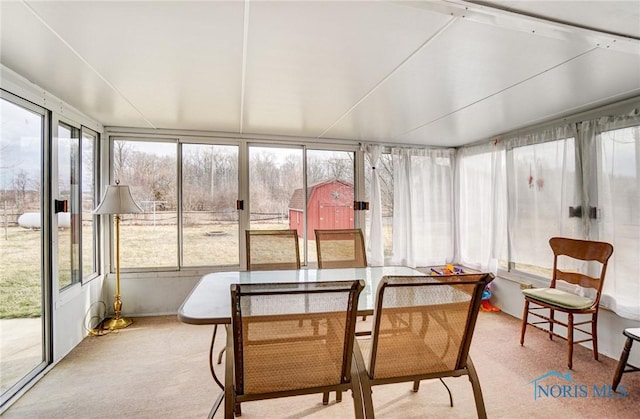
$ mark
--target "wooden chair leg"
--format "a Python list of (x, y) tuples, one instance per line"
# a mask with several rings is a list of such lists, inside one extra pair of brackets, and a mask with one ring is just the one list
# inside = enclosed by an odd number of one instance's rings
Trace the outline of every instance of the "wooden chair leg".
[(524, 341), (527, 324), (528, 315), (529, 307), (529, 301), (525, 299), (524, 306), (524, 310), (522, 322), (521, 331), (520, 344), (523, 345)]
[(571, 371), (572, 367), (572, 360), (574, 340), (573, 338), (574, 332), (574, 321), (573, 314), (569, 312), (568, 317), (567, 339), (568, 343), (568, 367)]
[(412, 391), (414, 392), (418, 392), (419, 388), (420, 382), (421, 381), (417, 380), (413, 382), (413, 386)]
[(549, 309), (549, 319), (550, 317), (549, 326), (549, 339), (552, 340), (553, 340), (553, 332), (555, 321), (554, 316), (555, 318), (555, 312), (553, 309)]
[(336, 403), (340, 403), (342, 400), (342, 392), (340, 391), (336, 391)]
[(329, 399), (329, 392), (325, 392), (323, 393), (323, 397), (322, 404), (324, 405), (328, 405)]
[(617, 388), (620, 382), (628, 360), (632, 344), (633, 343), (631, 338), (627, 338), (616, 369), (613, 380), (613, 384), (612, 386), (614, 392)]
[(597, 329), (597, 313), (594, 313), (592, 319), (592, 344), (594, 359), (598, 361), (598, 350)]

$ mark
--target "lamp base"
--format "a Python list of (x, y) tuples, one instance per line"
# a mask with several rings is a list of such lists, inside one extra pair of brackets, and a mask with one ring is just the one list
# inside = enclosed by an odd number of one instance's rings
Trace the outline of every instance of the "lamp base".
[(106, 321), (104, 323), (102, 326), (102, 329), (107, 330), (116, 330), (125, 328), (132, 324), (133, 322), (132, 320), (127, 318), (122, 317), (120, 318), (113, 318)]

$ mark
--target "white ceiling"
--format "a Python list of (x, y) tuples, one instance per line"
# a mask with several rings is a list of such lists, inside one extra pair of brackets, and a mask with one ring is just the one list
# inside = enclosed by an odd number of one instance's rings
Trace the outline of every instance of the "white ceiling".
[(640, 94), (640, 1), (494, 1), (490, 2), (440, 1), (393, 2), (375, 1), (304, 1), (121, 1), (0, 1), (0, 63), (107, 126), (215, 131), (246, 135), (287, 136), (441, 146), (457, 146), (487, 139), (506, 132)]

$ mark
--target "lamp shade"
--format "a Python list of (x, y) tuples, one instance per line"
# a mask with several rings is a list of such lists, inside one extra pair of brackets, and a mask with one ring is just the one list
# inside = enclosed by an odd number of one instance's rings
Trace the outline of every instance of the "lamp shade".
[(102, 200), (98, 206), (93, 212), (95, 214), (119, 214), (140, 213), (142, 210), (133, 199), (130, 191), (129, 186), (116, 184), (117, 185), (109, 185), (106, 190)]

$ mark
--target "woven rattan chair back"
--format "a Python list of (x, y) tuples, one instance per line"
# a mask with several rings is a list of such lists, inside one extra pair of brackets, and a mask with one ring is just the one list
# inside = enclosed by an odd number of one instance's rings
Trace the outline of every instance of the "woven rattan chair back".
[[(232, 336), (227, 345), (227, 351), (233, 352), (233, 359), (227, 353), (227, 360), (233, 364), (233, 377), (227, 376), (227, 391), (231, 385), (234, 391), (228, 395), (235, 400), (235, 412), (239, 413), (240, 402), (253, 400), (313, 393), (325, 393), (352, 389), (352, 361), (358, 296), (364, 287), (363, 280), (298, 283), (238, 284), (231, 285), (232, 315)], [(362, 410), (357, 371), (354, 376), (359, 388), (354, 393), (354, 404), (357, 416), (362, 416)]]
[(247, 270), (279, 270), (300, 269), (300, 262), (298, 236), (296, 230), (246, 230), (246, 244)]
[(361, 375), (367, 418), (374, 415), (371, 398), (367, 389), (374, 385), (414, 381), (414, 391), (418, 390), (419, 380), (455, 376), (468, 375), (472, 385), (479, 417), (486, 417), (479, 381), (469, 357), (469, 350), (484, 288), (493, 279), (493, 275), (481, 273), (444, 276), (385, 276), (379, 284), (371, 339), (357, 339), (359, 351), (355, 352), (361, 369), (366, 370), (366, 375)]
[(368, 362), (369, 376), (374, 379), (382, 379), (457, 370), (465, 367), (469, 348), (477, 316), (483, 289), (487, 282), (487, 274), (468, 274), (463, 276), (447, 277), (384, 277), (378, 289), (371, 350)]
[(363, 235), (361, 229), (339, 229), (335, 230), (315, 230), (318, 268), (340, 268), (363, 267), (367, 266), (366, 252)]

